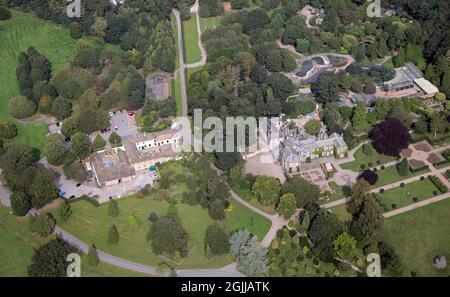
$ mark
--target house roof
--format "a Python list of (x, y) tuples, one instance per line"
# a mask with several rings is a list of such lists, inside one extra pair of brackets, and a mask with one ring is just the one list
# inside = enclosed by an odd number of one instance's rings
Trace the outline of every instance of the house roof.
[(103, 183), (116, 180), (134, 176), (136, 175), (136, 171), (129, 163), (127, 155), (124, 151), (120, 150), (117, 154), (105, 152), (98, 153), (91, 157), (89, 160), (92, 166), (97, 177), (99, 184)]
[(440, 91), (439, 90), (434, 84), (424, 78), (419, 78), (421, 79), (416, 79), (414, 82), (427, 94), (434, 94)]
[(175, 157), (179, 154), (173, 150), (171, 144), (162, 145), (142, 150), (137, 150), (136, 143), (128, 139), (124, 139), (123, 142), (130, 164), (134, 164), (154, 159)]
[(304, 156), (313, 151), (320, 148), (328, 146), (335, 146), (339, 150), (347, 147), (347, 146), (342, 136), (336, 133), (334, 133), (329, 136), (322, 134), (317, 137), (310, 136), (308, 137), (304, 135), (287, 136), (283, 144), (283, 149), (281, 150), (281, 154), (284, 160), (291, 163), (298, 162), (301, 158), (301, 156)]

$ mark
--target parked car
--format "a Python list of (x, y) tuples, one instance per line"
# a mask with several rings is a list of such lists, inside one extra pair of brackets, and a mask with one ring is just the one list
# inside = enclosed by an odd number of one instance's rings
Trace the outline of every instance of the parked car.
[(133, 117), (135, 116), (135, 112), (128, 112), (128, 116)]

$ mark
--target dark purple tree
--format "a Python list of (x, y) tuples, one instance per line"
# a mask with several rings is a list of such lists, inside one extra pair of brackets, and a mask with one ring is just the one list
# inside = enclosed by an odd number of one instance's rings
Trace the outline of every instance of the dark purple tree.
[(375, 126), (370, 133), (370, 137), (373, 141), (372, 145), (378, 153), (390, 156), (396, 157), (400, 154), (401, 150), (406, 149), (411, 142), (411, 137), (408, 130), (401, 121), (396, 118), (390, 118), (385, 121)]
[(371, 185), (375, 185), (378, 180), (378, 175), (374, 172), (371, 170), (364, 170), (360, 175), (358, 178), (359, 179), (363, 179), (369, 183)]

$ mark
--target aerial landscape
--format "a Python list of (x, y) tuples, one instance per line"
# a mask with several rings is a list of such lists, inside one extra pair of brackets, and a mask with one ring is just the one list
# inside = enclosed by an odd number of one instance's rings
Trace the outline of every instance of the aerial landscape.
[(0, 277), (334, 277), (450, 277), (450, 237), (450, 2), (446, 0), (117, 0), (0, 0)]

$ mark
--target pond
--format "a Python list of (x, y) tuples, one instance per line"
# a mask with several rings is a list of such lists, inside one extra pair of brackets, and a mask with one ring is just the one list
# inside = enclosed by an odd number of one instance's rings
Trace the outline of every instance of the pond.
[(300, 69), (296, 74), (296, 76), (301, 77), (305, 77), (310, 70), (314, 67), (314, 63), (310, 60), (306, 60), (308, 61), (303, 62)]

